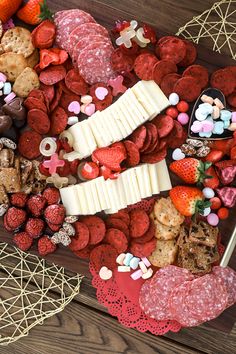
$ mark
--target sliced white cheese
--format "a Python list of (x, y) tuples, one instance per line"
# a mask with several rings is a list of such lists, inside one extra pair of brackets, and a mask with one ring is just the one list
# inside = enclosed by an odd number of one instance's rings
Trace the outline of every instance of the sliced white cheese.
[(106, 143), (106, 141), (104, 139), (104, 133), (102, 130), (101, 124), (100, 126), (98, 122), (98, 117), (99, 117), (101, 113), (100, 111), (96, 111), (88, 120), (88, 123), (91, 129), (96, 142), (98, 147), (102, 147), (107, 146)]
[(114, 120), (119, 128), (119, 131), (120, 129), (122, 135), (122, 139), (126, 138), (129, 134), (128, 134), (126, 129), (123, 123), (122, 124), (122, 119), (121, 114), (118, 110), (116, 105), (114, 104), (110, 107), (109, 108), (109, 112), (112, 116)]
[(132, 133), (134, 129), (131, 126), (129, 122), (130, 116), (128, 111), (123, 106), (123, 110), (120, 104), (119, 103), (119, 99), (114, 105), (118, 113), (122, 123), (125, 128), (127, 136), (131, 134)]
[(133, 192), (131, 186), (131, 184), (130, 179), (131, 181), (130, 174), (130, 170), (125, 170), (127, 171), (122, 172), (121, 176), (124, 187), (126, 197), (127, 205), (130, 205), (135, 203), (136, 201), (135, 196)]
[(125, 191), (122, 178), (121, 179), (121, 175), (120, 174), (116, 181), (116, 184), (120, 200), (121, 204), (120, 210), (121, 209), (127, 207), (128, 204), (127, 203)]
[(157, 168), (156, 164), (148, 164), (148, 168), (150, 177), (151, 184), (152, 194), (159, 194), (160, 191), (159, 186), (158, 179)]
[(93, 151), (97, 148), (97, 145), (93, 134), (91, 128), (88, 123), (88, 120), (85, 120), (81, 122), (80, 126), (84, 133), (86, 140), (87, 145), (89, 149), (90, 155), (91, 155)]
[(70, 128), (68, 130), (72, 135), (74, 140), (73, 145), (73, 149), (79, 153), (81, 159), (90, 155), (90, 153), (88, 143), (86, 138), (85, 133), (81, 126), (81, 123), (77, 123)]
[(69, 215), (77, 215), (81, 214), (81, 209), (80, 202), (78, 196), (76, 192), (75, 186), (73, 185), (74, 186), (70, 186), (62, 188), (60, 190), (61, 199), (66, 211), (66, 214)]
[(141, 104), (148, 113), (149, 116), (148, 119), (153, 119), (157, 114), (158, 111), (159, 113), (159, 108), (157, 112), (155, 105), (153, 105), (151, 104), (149, 99), (147, 99), (145, 92), (144, 93), (140, 86), (139, 87), (137, 82), (131, 89), (135, 95), (140, 104)]
[(81, 183), (74, 186), (75, 188), (75, 194), (76, 192), (80, 203), (81, 209), (81, 215), (85, 215), (89, 214), (89, 207), (87, 197), (85, 194), (84, 188), (83, 187), (83, 183)]
[(99, 195), (97, 190), (95, 181), (96, 179), (90, 181), (90, 185), (93, 198), (94, 203), (94, 207), (97, 213), (98, 212), (99, 212), (103, 210), (103, 208), (101, 206)]
[(139, 81), (137, 84), (137, 89), (140, 90), (140, 94), (141, 92), (144, 96), (146, 100), (151, 107), (153, 107), (154, 112), (154, 117), (150, 116), (149, 119), (150, 120), (156, 116), (156, 115), (160, 113), (160, 109), (156, 101), (156, 100), (153, 99), (149, 92), (146, 88), (147, 87), (143, 85), (143, 81)]
[(162, 111), (166, 109), (166, 108), (170, 106), (169, 100), (168, 99), (160, 88), (155, 82), (154, 80), (144, 81), (145, 80), (141, 81), (142, 85), (146, 89), (148, 94), (156, 103), (159, 108), (160, 111)]
[(135, 121), (139, 122), (141, 125), (149, 119), (149, 115), (148, 113), (140, 103), (137, 98), (133, 91), (130, 89), (128, 89), (125, 93), (120, 99), (123, 100), (128, 107), (129, 110), (132, 111)]
[(111, 132), (111, 135), (113, 139), (113, 142), (115, 142), (119, 141), (123, 139), (123, 136), (119, 127), (114, 117), (113, 116), (111, 109), (107, 108), (102, 112), (104, 115), (105, 122), (109, 128)]
[(99, 112), (96, 119), (97, 119), (97, 126), (98, 126), (100, 131), (102, 134), (103, 139), (104, 143), (103, 147), (111, 145), (113, 143), (113, 139), (111, 133), (110, 135), (110, 130), (108, 130), (105, 123), (104, 116), (103, 112)]
[(136, 175), (135, 169), (131, 169), (130, 172), (129, 176), (130, 182), (130, 188), (134, 197), (135, 203), (140, 201), (142, 199), (141, 196), (139, 188), (138, 181)]
[(117, 212), (119, 210), (119, 206), (117, 202), (117, 195), (116, 191), (114, 187), (114, 180), (107, 179), (105, 183), (106, 183), (106, 189), (107, 187), (110, 203), (110, 208), (105, 210), (105, 211), (107, 214), (111, 214)]
[(102, 176), (93, 180), (95, 184), (99, 201), (101, 208), (101, 210), (109, 209), (111, 207), (108, 194), (108, 189), (107, 191), (105, 180), (103, 176)]
[(132, 132), (140, 125), (140, 123), (133, 111), (132, 106), (133, 106), (131, 102), (127, 103), (125, 99), (126, 95), (122, 95), (119, 100), (118, 98), (117, 105), (118, 105), (120, 110), (122, 111), (123, 115), (125, 118), (130, 127)]
[(172, 187), (170, 178), (168, 168), (166, 162), (166, 160), (164, 159), (156, 164), (158, 179), (158, 180), (160, 191), (166, 191), (171, 189)]
[(88, 207), (88, 213), (89, 215), (93, 215), (97, 212), (96, 207), (96, 201), (94, 199), (91, 183), (90, 182), (92, 181), (88, 181), (88, 182), (81, 183), (82, 188), (84, 191), (84, 192)]
[(151, 196), (152, 194), (151, 184), (150, 177), (147, 164), (142, 164), (142, 165), (135, 167), (136, 174), (140, 192), (141, 198), (146, 198)]

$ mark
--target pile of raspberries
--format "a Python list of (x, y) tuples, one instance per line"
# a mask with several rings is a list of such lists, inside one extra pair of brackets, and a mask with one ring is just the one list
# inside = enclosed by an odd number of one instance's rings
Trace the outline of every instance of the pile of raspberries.
[(16, 245), (23, 251), (27, 251), (32, 246), (35, 239), (38, 239), (37, 245), (38, 251), (41, 256), (44, 256), (55, 251), (57, 246), (50, 240), (50, 235), (59, 230), (64, 222), (65, 214), (65, 208), (60, 202), (60, 195), (58, 190), (53, 187), (49, 187), (44, 190), (42, 194), (32, 195), (28, 195), (24, 193), (16, 193), (11, 195), (10, 200), (11, 205), (4, 216), (4, 226), (7, 231), (14, 233), (13, 240)]

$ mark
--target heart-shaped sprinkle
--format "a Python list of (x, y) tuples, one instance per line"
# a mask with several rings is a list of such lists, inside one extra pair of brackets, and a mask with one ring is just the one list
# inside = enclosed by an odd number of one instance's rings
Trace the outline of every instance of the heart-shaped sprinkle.
[(95, 110), (95, 105), (92, 103), (87, 104), (84, 108), (84, 113), (89, 116), (92, 116), (90, 115), (94, 114)]
[(176, 161), (180, 160), (185, 158), (185, 154), (182, 152), (180, 148), (176, 148), (173, 152), (172, 155), (172, 159)]
[(105, 266), (104, 266), (100, 269), (99, 274), (100, 278), (104, 280), (109, 280), (112, 276), (112, 271)]
[(124, 253), (122, 253), (119, 255), (118, 256), (116, 259), (116, 263), (120, 264), (118, 265), (123, 265), (124, 260), (126, 256), (126, 254)]
[(75, 114), (79, 114), (81, 110), (80, 103), (77, 101), (73, 101), (69, 104), (68, 109), (68, 111)]
[(95, 93), (96, 97), (100, 100), (103, 100), (108, 94), (108, 90), (106, 88), (102, 87), (97, 87), (95, 91)]

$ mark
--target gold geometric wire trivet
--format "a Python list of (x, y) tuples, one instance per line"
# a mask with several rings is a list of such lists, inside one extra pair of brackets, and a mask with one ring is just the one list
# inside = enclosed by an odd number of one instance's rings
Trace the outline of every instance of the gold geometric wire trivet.
[(45, 260), (40, 259), (36, 256), (20, 251), (20, 250), (5, 243), (0, 243), (0, 345), (6, 345), (17, 340), (22, 337), (28, 335), (30, 329), (39, 324), (43, 324), (44, 320), (63, 310), (66, 305), (79, 293), (82, 276), (78, 274), (66, 274), (64, 268), (54, 265), (47, 264)]
[(198, 44), (200, 42), (204, 46), (212, 49), (217, 52), (222, 53), (229, 55), (235, 60), (236, 58), (236, 0), (224, 0), (213, 4), (214, 5), (209, 9), (208, 9), (198, 16), (195, 17), (178, 30), (177, 35), (181, 35), (185, 38), (193, 41)]

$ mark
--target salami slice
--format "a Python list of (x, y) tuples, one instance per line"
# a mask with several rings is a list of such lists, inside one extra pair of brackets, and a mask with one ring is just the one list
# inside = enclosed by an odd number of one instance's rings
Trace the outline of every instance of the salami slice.
[(177, 72), (177, 68), (176, 64), (169, 60), (159, 60), (161, 61), (157, 62), (153, 68), (153, 79), (159, 86), (164, 76), (166, 76), (168, 74)]
[(81, 51), (87, 47), (90, 43), (99, 42), (109, 43), (111, 46), (111, 41), (106, 37), (99, 35), (89, 35), (87, 36), (82, 38), (78, 41), (73, 50), (72, 55), (72, 61), (75, 66), (79, 65), (78, 61), (78, 57)]
[(229, 267), (224, 267), (217, 266), (213, 267), (213, 273), (216, 277), (222, 281), (226, 288), (227, 289), (228, 297), (227, 307), (231, 306), (232, 305), (236, 302), (236, 272), (232, 269)]
[[(141, 288), (139, 300), (142, 310), (148, 315), (158, 320), (167, 320), (172, 318), (172, 314), (169, 310), (168, 301), (173, 289), (185, 282), (195, 279), (193, 276), (188, 270), (171, 265), (160, 269), (152, 278), (149, 283), (148, 289), (146, 286)], [(148, 302), (145, 293), (148, 293)]]
[(201, 65), (192, 65), (185, 69), (184, 73), (183, 71), (183, 76), (189, 76), (194, 77), (201, 88), (205, 88), (207, 86), (209, 79), (209, 74), (207, 68)]
[(57, 29), (56, 44), (57, 44), (59, 48), (66, 49), (64, 50), (69, 51), (70, 47), (70, 42), (68, 41), (70, 33), (78, 26), (82, 24), (87, 23), (95, 22), (94, 18), (89, 14), (83, 11), (79, 10), (76, 12), (72, 12), (67, 15), (63, 18), (59, 20), (58, 19)]
[(182, 100), (186, 100), (187, 102), (191, 102), (197, 99), (201, 92), (201, 87), (195, 78), (191, 76), (184, 76), (178, 80), (174, 86), (174, 92), (178, 94)]
[(99, 35), (105, 38), (110, 39), (109, 34), (106, 28), (97, 23), (96, 23), (90, 22), (92, 23), (88, 23), (82, 24), (78, 26), (70, 33), (68, 41), (69, 52), (70, 54), (71, 55), (78, 41), (91, 35)]
[(87, 83), (92, 84), (99, 82), (107, 83), (111, 79), (115, 77), (116, 75), (112, 68), (111, 63), (111, 55), (114, 50), (110, 44), (101, 42), (92, 43), (83, 50), (80, 53), (78, 57), (78, 67), (81, 75)]

